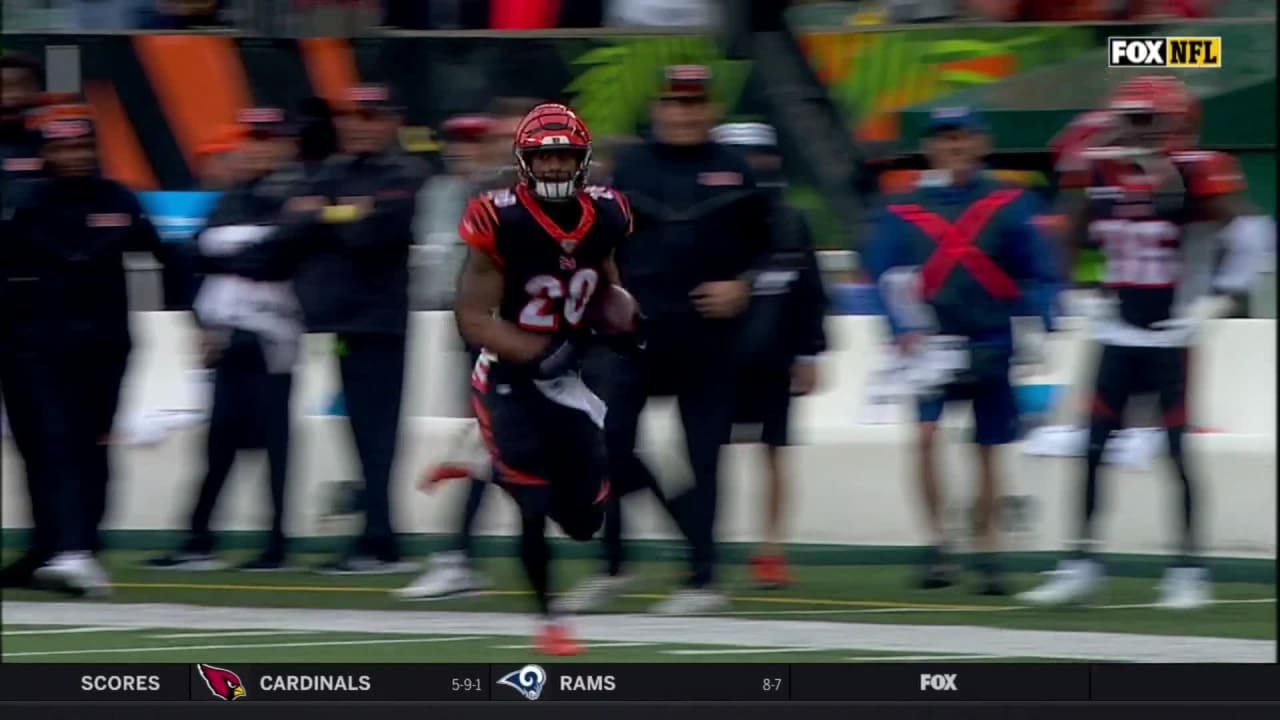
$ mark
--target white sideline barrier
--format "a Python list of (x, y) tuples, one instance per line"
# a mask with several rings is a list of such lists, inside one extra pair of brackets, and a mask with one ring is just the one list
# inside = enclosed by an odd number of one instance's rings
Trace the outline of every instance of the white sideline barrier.
[[(828, 320), (833, 351), (824, 359), (822, 391), (797, 403), (793, 423), (797, 445), (788, 452), (795, 480), (790, 537), (797, 542), (888, 545), (915, 544), (921, 539), (910, 462), (910, 425), (861, 426), (853, 424), (884, 329), (878, 318), (839, 317)], [(1215, 323), (1193, 366), (1193, 419), (1222, 433), (1191, 438), (1188, 448), (1204, 482), (1206, 547), (1214, 553), (1274, 555), (1276, 492), (1275, 409), (1275, 320), (1234, 320)], [(392, 494), (398, 528), (407, 532), (451, 532), (464, 484), (454, 483), (427, 497), (412, 490), (420, 469), (437, 459), (449, 434), (467, 421), (442, 416), (457, 415), (466, 361), (454, 343), (452, 318), (446, 313), (418, 313), (414, 316), (401, 445)], [(116, 449), (116, 479), (108, 527), (125, 529), (181, 529), (201, 470), (203, 429), (182, 430), (154, 447)], [(122, 401), (123, 410), (191, 407), (182, 373), (194, 366), (192, 330), (181, 313), (141, 313), (135, 317), (136, 348)], [(359, 478), (346, 422), (341, 418), (301, 417), (296, 420), (289, 529), (296, 537), (348, 531), (318, 522), (328, 482)], [(1111, 549), (1126, 552), (1163, 552), (1169, 547), (1174, 486), (1161, 462), (1151, 472), (1108, 469), (1105, 533)], [(1020, 550), (1057, 549), (1070, 534), (1067, 522), (1078, 491), (1079, 460), (1027, 457), (1011, 447), (1004, 457), (1014, 494), (1031, 498), (1035, 514), (1031, 528), (1008, 538)], [(760, 516), (755, 489), (762, 481), (756, 447), (732, 447), (724, 465), (720, 534), (726, 540), (754, 540)], [(219, 528), (260, 529), (267, 517), (264, 458), (249, 456), (238, 464), (218, 512)], [(684, 477), (682, 441), (670, 402), (653, 402), (643, 421), (643, 449), (668, 481)], [(294, 400), (298, 415), (323, 405), (339, 385), (330, 337), (310, 337)], [(1041, 381), (1064, 382), (1086, 377), (1089, 347), (1078, 330), (1067, 330), (1052, 337), (1051, 362)], [(7, 441), (3, 449), (3, 524), (7, 529), (28, 524), (17, 453)], [(669, 527), (648, 498), (627, 507), (632, 533), (639, 537), (669, 536)], [(506, 499), (487, 502), (478, 529), (482, 534), (514, 531), (515, 515)], [(966, 472), (973, 465), (954, 441), (940, 467)], [(948, 477), (952, 499), (961, 502), (972, 495), (968, 475)], [(967, 422), (948, 416), (952, 440), (962, 439)], [(433, 341), (451, 349), (446, 353), (430, 353)], [(904, 422), (912, 416), (905, 405), (898, 412)]]

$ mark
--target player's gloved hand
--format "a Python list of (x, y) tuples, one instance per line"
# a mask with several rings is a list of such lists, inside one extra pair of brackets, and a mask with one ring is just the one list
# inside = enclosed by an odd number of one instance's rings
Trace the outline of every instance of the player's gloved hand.
[(552, 339), (547, 346), (531, 363), (535, 376), (539, 379), (550, 379), (562, 376), (572, 370), (577, 366), (580, 356), (579, 350), (574, 342), (568, 339)]

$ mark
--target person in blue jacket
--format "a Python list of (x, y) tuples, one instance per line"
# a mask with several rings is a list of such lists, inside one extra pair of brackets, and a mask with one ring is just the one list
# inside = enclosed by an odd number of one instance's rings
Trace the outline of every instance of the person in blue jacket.
[(1007, 591), (997, 562), (997, 502), (1001, 487), (995, 447), (1015, 441), (1018, 430), (1018, 411), (1009, 375), (1014, 356), (1012, 317), (1041, 316), (1049, 329), (1058, 276), (1054, 254), (1034, 225), (1037, 203), (1029, 191), (997, 180), (982, 166), (989, 138), (979, 115), (967, 108), (941, 108), (932, 113), (922, 147), (930, 166), (911, 193), (886, 199), (863, 250), (862, 264), (876, 280), (900, 357), (917, 370), (941, 372), (918, 396), (917, 470), (931, 542), (919, 578), (922, 588), (939, 588), (955, 583), (958, 570), (944, 532), (944, 507), (934, 456), (938, 423), (945, 405), (952, 401), (972, 402), (979, 485), (975, 514), (975, 568), (980, 575), (979, 593), (1003, 596)]

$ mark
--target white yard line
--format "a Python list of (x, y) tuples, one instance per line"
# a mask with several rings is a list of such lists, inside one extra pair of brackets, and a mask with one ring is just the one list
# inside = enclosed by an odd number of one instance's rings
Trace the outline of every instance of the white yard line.
[(2, 634), (6, 637), (13, 636), (22, 636), (68, 634), (133, 631), (137, 628), (127, 627), (73, 627), (71, 628), (33, 629), (27, 630), (13, 630), (5, 629)]
[(968, 660), (1007, 659), (1012, 656), (985, 654), (972, 654), (970, 655), (899, 655), (869, 656), (854, 656), (846, 657), (845, 660), (851, 662), (889, 662), (893, 661), (928, 662), (936, 662), (943, 663), (956, 660)]
[(712, 649), (675, 649), (662, 651), (663, 654), (683, 656), (745, 655), (793, 653), (822, 652), (827, 650), (826, 648), (810, 647), (748, 647), (744, 648)]
[[(594, 642), (582, 644), (585, 649), (619, 648), (646, 647), (652, 646), (654, 643), (642, 642)], [(530, 650), (537, 649), (538, 645), (528, 644), (513, 644), (511, 645), (500, 645), (494, 646), (494, 649), (507, 650)]]
[[(812, 609), (744, 610), (722, 611), (713, 614), (728, 616), (776, 616), (835, 615), (922, 613), (981, 613), (1019, 611), (1042, 609), (1034, 606), (1016, 605), (994, 605), (988, 606), (954, 607), (913, 607)], [(1150, 609), (1162, 607), (1157, 603), (1137, 603), (1133, 604), (1091, 605), (1080, 609), (1087, 610), (1142, 609)], [(1257, 598), (1253, 599), (1230, 599), (1209, 601), (1214, 605), (1274, 604), (1277, 598)]]
[(179, 651), (232, 650), (337, 646), (405, 644), (410, 643), (433, 643), (467, 641), (481, 639), (481, 636), (453, 636), (449, 637), (398, 638), (359, 640), (306, 642), (298, 643), (228, 644), (187, 646), (116, 648), (104, 649), (90, 649), (4, 653), (4, 658), (110, 654), (126, 654)]
[[(735, 647), (812, 647), (832, 650), (968, 654), (991, 653), (1007, 657), (1052, 657), (1154, 663), (1275, 662), (1275, 639), (1263, 640), (1106, 632), (1047, 631), (952, 625), (924, 625), (752, 619), (705, 616), (687, 618), (621, 614), (572, 618), (573, 634), (582, 642), (634, 642)], [(428, 634), (473, 636), (478, 630), (487, 636), (531, 636), (537, 629), (537, 619), (512, 613), (193, 606), (176, 604), (132, 604), (7, 601), (0, 610), (8, 623), (31, 625), (76, 625), (186, 628), (192, 630), (296, 630), (388, 634)]]
[(211, 637), (215, 638), (232, 637), (242, 637), (284, 635), (316, 634), (317, 631), (305, 630), (251, 630), (247, 631), (215, 631), (192, 633), (180, 633), (148, 635), (147, 637), (154, 639), (190, 639)]

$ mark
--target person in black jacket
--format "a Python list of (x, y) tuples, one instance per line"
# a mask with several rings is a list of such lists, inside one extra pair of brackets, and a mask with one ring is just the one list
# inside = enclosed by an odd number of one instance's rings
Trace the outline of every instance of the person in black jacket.
[(763, 588), (780, 588), (790, 583), (783, 552), (783, 517), (786, 477), (779, 449), (789, 444), (788, 430), (791, 396), (812, 393), (817, 381), (816, 356), (826, 350), (824, 323), (827, 301), (808, 225), (802, 214), (786, 204), (781, 196), (785, 183), (774, 128), (762, 123), (732, 123), (715, 127), (711, 137), (721, 144), (735, 146), (745, 152), (761, 186), (779, 195), (772, 204), (774, 253), (767, 269), (756, 276), (739, 356), (739, 386), (736, 422), (760, 429), (752, 439), (766, 445), (767, 489), (763, 542), (751, 562), (753, 576)]
[(608, 373), (606, 433), (614, 497), (608, 510), (605, 537), (607, 574), (586, 581), (562, 601), (562, 610), (573, 612), (594, 608), (627, 586), (623, 566), (621, 517), (617, 497), (646, 487), (662, 496), (653, 475), (635, 453), (639, 417), (649, 397), (671, 395), (677, 398), (693, 475), (693, 488), (668, 504), (673, 516), (690, 543), (692, 566), (686, 587), (654, 608), (656, 612), (679, 614), (717, 609), (727, 601), (714, 587), (714, 528), (720, 448), (729, 440), (733, 411), (735, 348), (740, 339), (740, 315), (748, 306), (752, 273), (770, 256), (769, 197), (756, 187), (752, 171), (739, 153), (711, 142), (709, 134), (717, 114), (709, 95), (710, 71), (702, 66), (671, 66), (664, 73), (662, 95), (652, 108), (654, 141), (621, 152), (616, 161), (613, 184), (630, 199), (635, 219), (635, 233), (617, 249), (622, 282), (636, 297), (645, 316), (646, 347), (638, 354), (616, 354)]
[[(206, 467), (190, 521), (190, 536), (178, 551), (151, 559), (147, 566), (156, 569), (211, 570), (223, 567), (213, 552), (215, 543), (209, 522), (239, 449), (266, 449), (268, 458), (272, 515), (268, 543), (262, 554), (240, 567), (246, 571), (282, 570), (287, 555), (284, 522), (289, 455), (292, 376), (302, 329), (300, 309), (289, 282), (249, 282), (213, 274), (202, 279), (194, 304), (195, 316), (202, 329), (202, 344), (206, 365), (214, 370), (212, 407), (206, 444)], [(241, 138), (236, 149), (236, 182), (220, 196), (205, 226), (192, 243), (192, 251), (201, 256), (228, 255), (248, 246), (272, 242), (277, 218), (291, 191), (303, 180), (299, 166), (287, 165), (298, 150), (282, 110), (275, 108), (253, 108), (240, 112)]]
[[(16, 209), (22, 205), (29, 189), (43, 176), (44, 163), (39, 133), (27, 127), (27, 115), (36, 107), (41, 89), (41, 68), (35, 60), (21, 53), (6, 51), (0, 58), (0, 70), (3, 82), (0, 100), (0, 235), (0, 244), (10, 235), (8, 225)], [(10, 313), (0, 312), (0, 391), (4, 396), (8, 421), (17, 448), (24, 460), (31, 504), (33, 532), (27, 554), (0, 570), (0, 587), (26, 586), (30, 581), (31, 574), (54, 554), (57, 542), (54, 518), (46, 495), (38, 491), (49, 484), (39, 479), (42, 456), (37, 452), (40, 439), (33, 413), (20, 410), (15, 417), (13, 406), (15, 400), (22, 406), (24, 389), (19, 377), (15, 345), (10, 337)], [(6, 292), (9, 282), (0, 284), (0, 308), (9, 307)]]
[(344, 397), (364, 478), (365, 528), (350, 551), (316, 568), (319, 573), (392, 573), (406, 569), (390, 518), (389, 485), (398, 437), (409, 309), (408, 260), (416, 196), (429, 171), (420, 161), (399, 151), (397, 142), (402, 110), (388, 86), (369, 84), (351, 88), (336, 117), (340, 151), (323, 162), (285, 205), (277, 240), (231, 258), (220, 259), (212, 271), (229, 272), (260, 280), (292, 279), (309, 332), (336, 333)]
[(93, 118), (88, 106), (64, 103), (44, 110), (40, 123), (49, 178), (39, 183), (16, 211), (4, 237), (5, 314), (10, 325), (6, 340), (16, 364), (6, 383), (10, 413), (17, 418), (32, 412), (44, 454), (33, 492), (44, 493), (55, 509), (59, 553), (33, 574), (36, 582), (86, 594), (101, 594), (109, 591), (109, 579), (94, 556), (102, 547), (98, 529), (105, 513), (110, 472), (108, 450), (121, 385), (132, 345), (128, 319), (128, 300), (123, 256), (127, 252), (149, 252), (166, 265), (170, 255), (132, 192), (119, 183), (99, 176)]

